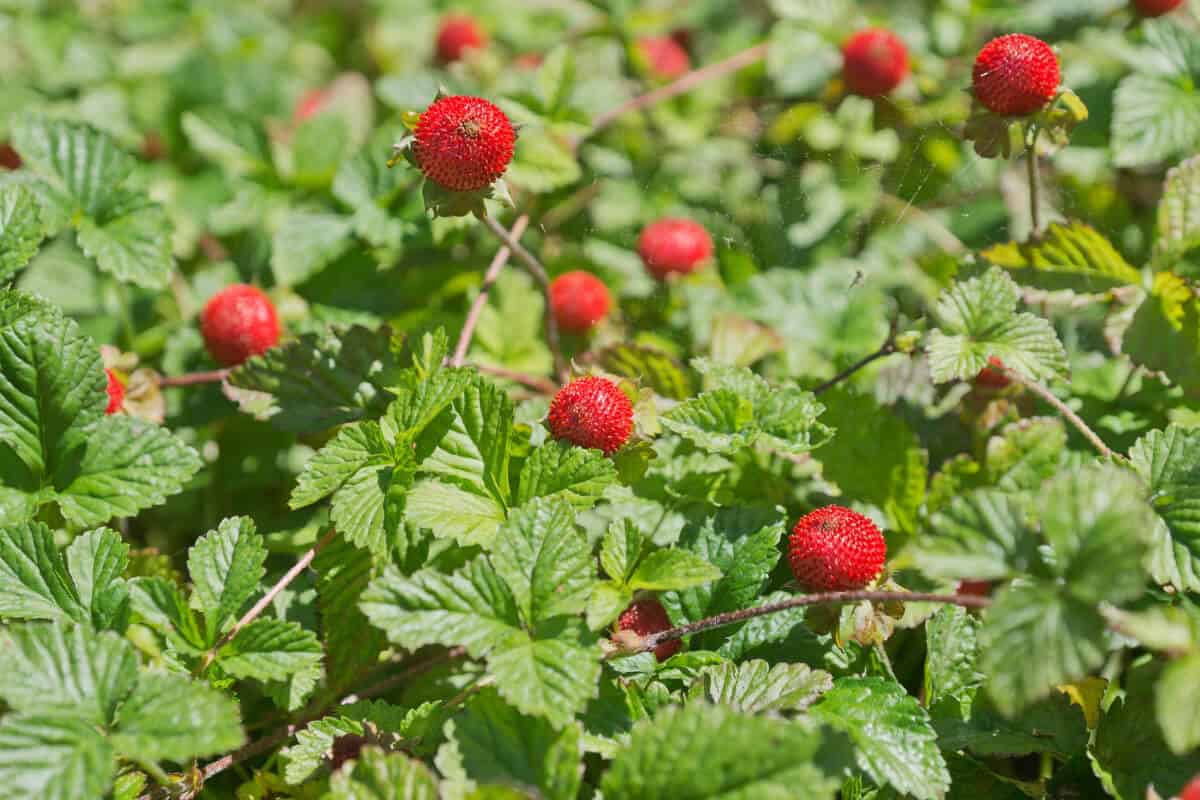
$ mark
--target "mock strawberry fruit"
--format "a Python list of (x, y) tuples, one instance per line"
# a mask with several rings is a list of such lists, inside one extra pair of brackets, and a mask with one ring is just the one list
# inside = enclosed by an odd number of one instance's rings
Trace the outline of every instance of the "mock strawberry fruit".
[(325, 106), (329, 99), (329, 90), (322, 88), (306, 91), (299, 99), (296, 104), (293, 115), (295, 123), (302, 122), (318, 114)]
[(20, 169), (22, 162), (20, 155), (7, 143), (0, 143), (0, 168), (11, 170), (15, 170)]
[(685, 274), (691, 273), (713, 254), (713, 241), (703, 226), (689, 219), (668, 218), (657, 221), (646, 227), (640, 237), (638, 247), (639, 253), (648, 271), (657, 279), (662, 280), (672, 273)]
[(105, 371), (107, 379), (107, 403), (105, 411), (105, 415), (112, 415), (118, 413), (122, 408), (126, 392), (126, 388), (124, 382), (115, 374), (113, 370), (106, 368)]
[(208, 351), (214, 360), (227, 366), (236, 366), (251, 357), (264, 352), (277, 344), (280, 337), (280, 326), (274, 305), (260, 289), (244, 284), (235, 284), (223, 289), (211, 298), (202, 312), (201, 329)]
[(888, 29), (867, 29), (856, 33), (843, 45), (843, 78), (849, 90), (856, 94), (867, 97), (879, 97), (887, 94), (897, 87), (907, 76), (910, 70), (908, 51), (902, 40)]
[(1048, 44), (1038, 38), (1023, 34), (1009, 34), (992, 40), (980, 50), (973, 67), (973, 88), (976, 98), (988, 109), (997, 114), (1009, 116), (1022, 116), (1032, 114), (1046, 105), (1054, 96), (1062, 79), (1057, 57)]
[(789, 540), (790, 566), (797, 580), (812, 591), (848, 591), (862, 589), (882, 571), (886, 556), (886, 543), (880, 531), (870, 519), (850, 509), (837, 505), (830, 505), (811, 512), (797, 521)]
[(988, 361), (989, 366), (984, 367), (974, 379), (975, 385), (993, 389), (1003, 389), (1009, 386), (1011, 381), (1005, 372), (1006, 366), (997, 356), (989, 356)]
[(548, 427), (554, 437), (584, 448), (598, 449), (609, 455), (617, 451), (628, 441), (633, 429), (633, 407), (631, 401), (615, 382), (602, 377), (588, 376), (571, 382), (558, 391), (551, 403), (547, 420)]
[[(642, 637), (668, 630), (673, 627), (662, 604), (656, 598), (646, 598), (633, 602), (620, 616), (617, 623), (617, 629), (631, 631)], [(662, 662), (678, 652), (682, 646), (680, 639), (661, 643), (654, 651), (657, 661)]]
[(606, 286), (599, 278), (585, 271), (572, 271), (555, 278), (550, 285), (550, 302), (552, 311), (559, 328), (569, 333), (582, 334), (592, 329), (606, 317), (612, 305), (611, 296)]
[(956, 591), (958, 595), (987, 597), (991, 594), (992, 585), (990, 581), (984, 580), (961, 580), (958, 585)]
[(1179, 795), (1179, 800), (1200, 800), (1200, 774), (1197, 774), (1181, 791)]
[(516, 133), (509, 119), (499, 107), (482, 98), (467, 96), (450, 96), (436, 99), (421, 116), (416, 127), (413, 147), (416, 161), (427, 178), (450, 190), (466, 192), (484, 189), (499, 178), (506, 170), (513, 156)]
[(675, 38), (669, 36), (657, 37), (643, 37), (637, 41), (636, 46), (641, 57), (645, 62), (650, 73), (655, 77), (666, 80), (670, 80), (680, 77), (691, 69), (690, 58), (687, 52)]
[(487, 44), (488, 38), (485, 32), (474, 18), (464, 15), (452, 15), (443, 19), (437, 35), (436, 48), (438, 59), (444, 63), (456, 62), (462, 58), (467, 50), (474, 48), (482, 48)]
[(1157, 17), (1167, 14), (1183, 5), (1184, 0), (1133, 0), (1133, 4), (1140, 15), (1144, 17)]

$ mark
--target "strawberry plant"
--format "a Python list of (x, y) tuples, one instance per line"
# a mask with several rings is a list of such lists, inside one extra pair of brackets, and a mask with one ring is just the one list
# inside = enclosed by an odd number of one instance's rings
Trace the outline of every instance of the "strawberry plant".
[(1193, 0), (830, 2), (621, 0), (524, 3), (430, 0), (68, 3), (0, 2), (5, 83), (0, 89), (0, 799), (770, 798), (963, 800), (1200, 798), (1200, 6)]

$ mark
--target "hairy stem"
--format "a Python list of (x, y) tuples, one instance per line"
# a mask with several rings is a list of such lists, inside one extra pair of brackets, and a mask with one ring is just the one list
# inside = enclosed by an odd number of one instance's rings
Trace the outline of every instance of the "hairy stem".
[(206, 383), (222, 382), (232, 370), (227, 368), (218, 370), (190, 373), (174, 376), (160, 376), (157, 383), (162, 387), (172, 387), (187, 386)]
[(205, 654), (195, 671), (197, 675), (202, 674), (212, 663), (220, 649), (234, 638), (238, 632), (255, 620), (286, 587), (311, 564), (316, 555), (336, 536), (336, 529), (331, 529), (325, 535), (300, 557), (297, 561), (253, 607), (244, 614)]
[(761, 616), (801, 607), (816, 605), (837, 605), (855, 603), (863, 601), (882, 602), (898, 601), (907, 602), (924, 602), (957, 605), (970, 608), (985, 608), (991, 604), (990, 598), (971, 595), (951, 595), (928, 593), (862, 590), (857, 591), (830, 592), (801, 595), (787, 600), (758, 607), (720, 614), (644, 637), (640, 645), (633, 650), (621, 649), (609, 653), (609, 658), (622, 657), (653, 650), (660, 645), (692, 634), (726, 626)]
[(1034, 127), (1032, 132), (1027, 154), (1027, 165), (1030, 196), (1030, 203), (1032, 234), (1036, 238), (1041, 232), (1040, 187), (1039, 162), (1037, 151), (1037, 145), (1040, 134), (1040, 128)]
[[(483, 309), (486, 305), (490, 290), (511, 255), (511, 250), (506, 244), (498, 250), (486, 272), (478, 294), (469, 311), (449, 365), (456, 367), (462, 366), (469, 348), (473, 334)], [(513, 239), (519, 239), (523, 234), (529, 222), (529, 215), (521, 214), (508, 233)]]
[(513, 381), (545, 395), (554, 395), (559, 388), (554, 382), (547, 379), (497, 367), (485, 365), (472, 364), (478, 371)]
[(478, 217), (491, 232), (506, 246), (511, 250), (524, 265), (542, 291), (545, 303), (545, 312), (544, 317), (547, 343), (552, 352), (557, 376), (560, 381), (565, 383), (569, 376), (569, 368), (562, 352), (558, 328), (551, 306), (550, 293), (550, 283), (547, 272), (538, 259), (513, 236), (495, 219), (485, 214), (479, 214)]
[(888, 336), (879, 349), (865, 356), (830, 379), (820, 384), (810, 391), (815, 395), (819, 395), (848, 379), (865, 367), (877, 360), (897, 352), (895, 340), (898, 329), (898, 320), (894, 319), (890, 325)]
[(1006, 367), (1003, 372), (1012, 380), (1022, 385), (1054, 408), (1089, 441), (1102, 457), (1110, 458), (1116, 455), (1092, 429), (1068, 406), (1047, 387)]

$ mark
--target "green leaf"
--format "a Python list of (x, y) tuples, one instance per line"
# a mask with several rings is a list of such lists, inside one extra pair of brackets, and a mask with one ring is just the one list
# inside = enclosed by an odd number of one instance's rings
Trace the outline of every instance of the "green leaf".
[(444, 433), (438, 428), (440, 437), (430, 455), (421, 462), (421, 471), (481, 496), (487, 496), (506, 506), (510, 498), (508, 467), (509, 444), (512, 434), (513, 404), (504, 391), (479, 376), (455, 399), (447, 412), (449, 425)]
[(129, 591), (126, 581), (121, 577), (128, 565), (129, 547), (116, 532), (109, 529), (100, 529), (83, 534), (75, 539), (66, 550), (66, 562), (80, 602), (88, 613), (85, 619), (97, 629), (123, 630), (129, 607)]
[(579, 509), (588, 508), (598, 502), (607, 488), (618, 481), (617, 471), (611, 459), (605, 457), (598, 451), (576, 447), (551, 439), (531, 453), (521, 472), (516, 504), (522, 505), (538, 497), (561, 497)]
[(729, 706), (736, 710), (751, 714), (766, 712), (798, 711), (807, 708), (823, 694), (833, 688), (833, 677), (825, 671), (812, 669), (807, 665), (782, 663), (771, 666), (764, 660), (752, 659), (739, 664), (727, 663), (705, 669), (693, 690), (693, 695), (705, 697), (714, 704)]
[(317, 600), (321, 617), (325, 655), (326, 682), (331, 691), (348, 690), (364, 671), (377, 665), (378, 657), (384, 646), (385, 639), (380, 631), (369, 623), (358, 604), (369, 581), (376, 574), (377, 566), (368, 550), (360, 548), (336, 536), (314, 559), (313, 568), (317, 575)]
[(1148, 369), (1165, 372), (1169, 378), (1190, 393), (1200, 392), (1200, 307), (1195, 292), (1183, 278), (1171, 272), (1160, 272), (1155, 275), (1152, 289), (1139, 306), (1124, 336), (1122, 349), (1135, 363)]
[(237, 678), (251, 678), (261, 681), (286, 681), (294, 675), (318, 667), (322, 659), (323, 651), (314, 633), (301, 627), (298, 623), (276, 619), (260, 619), (250, 623), (219, 651), (216, 662), (225, 672)]
[(825, 738), (817, 728), (803, 722), (743, 715), (729, 708), (698, 703), (664, 710), (652, 720), (644, 720), (635, 727), (626, 745), (618, 752), (600, 785), (606, 800), (666, 800), (670, 798), (722, 798), (726, 800), (797, 797), (832, 800), (841, 781), (816, 763)]
[(42, 523), (27, 523), (0, 529), (0, 617), (12, 619), (32, 619), (84, 621), (89, 617), (88, 608), (84, 606), (67, 571), (66, 563), (56, 547), (53, 534)]
[(178, 675), (144, 672), (139, 677), (133, 692), (120, 708), (112, 744), (119, 754), (144, 760), (186, 763), (192, 759), (215, 755), (233, 750), (241, 746), (245, 740), (241, 727), (237, 702), (226, 694), (205, 684)]
[(854, 743), (858, 765), (877, 783), (890, 785), (898, 791), (920, 800), (941, 798), (949, 787), (949, 774), (925, 709), (898, 684), (875, 678), (846, 678), (838, 681), (809, 712), (818, 719), (847, 734)]
[(353, 543), (366, 547), (376, 554), (383, 555), (399, 547), (399, 539), (402, 534), (404, 506), (408, 489), (412, 484), (415, 467), (410, 450), (401, 450), (394, 455), (403, 460), (395, 465), (371, 464), (357, 471), (334, 493), (331, 520), (340, 533)]
[(0, 188), (0, 283), (7, 281), (28, 263), (37, 252), (45, 234), (36, 198), (28, 188), (20, 185), (5, 185)]
[(350, 140), (350, 132), (347, 122), (341, 115), (334, 113), (320, 113), (303, 121), (294, 131), (290, 148), (289, 176), (294, 184), (307, 188), (324, 188), (329, 186), (340, 164), (353, 150), (354, 145)]
[(982, 683), (983, 675), (976, 670), (978, 620), (963, 607), (947, 605), (941, 608), (926, 622), (925, 631), (927, 652), (924, 675), (924, 686), (927, 707), (933, 707), (943, 699), (953, 699)]
[(659, 418), (664, 427), (677, 434), (686, 438), (702, 449), (719, 453), (734, 453), (752, 444), (759, 434), (754, 417), (754, 407), (750, 401), (731, 390), (723, 389), (703, 393), (676, 406)]
[(694, 394), (694, 382), (684, 367), (665, 353), (649, 347), (622, 343), (605, 348), (597, 354), (597, 364), (606, 372), (628, 378), (648, 387), (661, 396), (676, 400), (685, 400)]
[(1036, 380), (1065, 376), (1067, 372), (1066, 354), (1049, 321), (1029, 313), (1017, 313), (1016, 308), (1020, 295), (1018, 286), (1000, 267), (993, 267), (981, 276), (957, 283), (940, 296), (933, 312), (938, 328), (930, 333), (928, 347), (931, 371), (934, 382), (971, 379), (987, 365), (989, 357), (997, 357), (1009, 368)]
[(1157, 210), (1157, 234), (1154, 258), (1156, 263), (1168, 266), (1175, 260), (1200, 246), (1200, 155), (1184, 161), (1167, 173), (1162, 197)]
[(532, 633), (518, 632), (500, 645), (488, 658), (489, 669), (495, 675), (501, 696), (523, 713), (543, 716), (558, 728), (567, 725), (596, 696), (601, 672), (601, 652), (595, 637), (585, 630), (581, 622), (573, 619), (560, 618), (542, 626)]
[(331, 328), (319, 333), (308, 333), (249, 360), (229, 374), (228, 382), (235, 387), (269, 394), (272, 399), (262, 415), (282, 430), (300, 433), (318, 432), (344, 423), (381, 416), (391, 398), (382, 389), (393, 377), (397, 366), (389, 346), (390, 333), (387, 329), (373, 330), (357, 325), (347, 329)]
[(207, 646), (206, 638), (194, 613), (177, 585), (172, 581), (158, 577), (141, 577), (130, 580), (131, 604), (136, 615), (153, 628), (166, 636), (176, 649), (197, 654)]
[(533, 375), (547, 375), (553, 367), (552, 356), (543, 339), (543, 315), (545, 304), (542, 294), (525, 273), (514, 270), (504, 270), (489, 293), (489, 301), (480, 314), (469, 356), (471, 362), (483, 366), (501, 367)]
[(87, 441), (77, 463), (60, 469), (56, 482), (64, 483), (56, 498), (65, 518), (78, 526), (98, 525), (116, 517), (134, 516), (139, 511), (159, 504), (180, 491), (202, 465), (198, 454), (166, 429), (126, 415), (113, 415), (99, 420), (86, 431)]
[(528, 128), (522, 131), (513, 160), (505, 176), (514, 185), (534, 193), (547, 193), (574, 183), (581, 177), (582, 171), (578, 161), (571, 149), (561, 137), (552, 136), (546, 129)]
[(299, 285), (315, 275), (349, 251), (355, 245), (350, 218), (335, 214), (293, 209), (283, 220), (272, 238), (271, 261), (272, 271), (278, 283), (285, 286)]
[(104, 797), (111, 784), (114, 770), (112, 747), (101, 732), (83, 720), (53, 715), (9, 714), (0, 721), (0, 794), (7, 798), (37, 798), (41, 800), (75, 800)]
[(257, 122), (224, 109), (213, 107), (208, 107), (193, 111), (184, 112), (180, 120), (182, 129), (195, 149), (233, 174), (265, 173), (272, 169), (269, 146), (266, 134)]
[(172, 228), (166, 212), (163, 208), (140, 197), (121, 193), (111, 201), (114, 205), (99, 217), (79, 219), (77, 238), (80, 249), (104, 271), (110, 273), (119, 280), (149, 289), (165, 289), (174, 268), (171, 237)]
[(980, 254), (988, 261), (1009, 270), (1023, 284), (1052, 291), (1065, 289), (1094, 293), (1125, 285), (1140, 285), (1141, 274), (1123, 258), (1106, 237), (1087, 224), (1072, 220), (1064, 224), (1052, 223), (1035, 238), (1027, 242), (1011, 242), (993, 246)]
[(1183, 755), (1190, 751), (1200, 748), (1200, 718), (1193, 711), (1200, 706), (1200, 651), (1170, 662), (1164, 669), (1155, 689), (1157, 719), (1167, 745), (1174, 754)]
[(1173, 425), (1162, 431), (1151, 431), (1136, 442), (1130, 450), (1130, 462), (1148, 487), (1148, 498), (1158, 518), (1154, 525), (1151, 547), (1150, 572), (1158, 583), (1175, 585), (1180, 591), (1200, 591), (1200, 431)]
[(464, 546), (477, 545), (489, 548), (505, 518), (504, 508), (490, 497), (472, 493), (453, 485), (434, 480), (424, 480), (416, 483), (407, 496), (406, 514), (409, 521), (432, 532), (437, 538), (452, 538)]
[(915, 531), (917, 513), (925, 499), (927, 458), (916, 436), (905, 422), (868, 396), (837, 389), (821, 397), (827, 409), (821, 420), (837, 430), (838, 434), (820, 450), (819, 457), (824, 477), (838, 485), (844, 495), (879, 506), (886, 513), (891, 527), (908, 532)]
[(639, 562), (648, 544), (645, 538), (634, 523), (626, 518), (615, 521), (609, 525), (601, 544), (600, 563), (605, 573), (618, 583), (625, 584)]
[(135, 166), (134, 159), (119, 149), (110, 137), (83, 123), (52, 119), (38, 114), (27, 114), (16, 122), (11, 132), (12, 139), (25, 165), (51, 184), (54, 190), (70, 201), (72, 212), (94, 217), (109, 206), (113, 191), (123, 183)]
[(363, 736), (368, 730), (402, 736), (408, 746), (414, 744), (438, 718), (439, 702), (426, 702), (415, 708), (405, 710), (382, 701), (363, 701), (339, 707), (338, 713), (312, 722), (297, 733), (295, 746), (286, 747), (281, 751), (286, 781), (291, 785), (302, 785), (331, 759), (336, 740), (345, 735)]
[(583, 610), (596, 577), (591, 547), (575, 525), (575, 512), (569, 504), (559, 499), (538, 499), (512, 512), (497, 534), (490, 557), (493, 567), (510, 589), (523, 619), (531, 626), (556, 616), (578, 614)]
[(930, 517), (927, 530), (913, 542), (913, 556), (920, 569), (931, 576), (977, 580), (991, 580), (1026, 574), (1036, 560), (1037, 541), (1034, 534), (1031, 501), (1027, 496), (986, 489), (959, 495), (947, 506)]
[(369, 421), (345, 427), (327, 444), (306, 463), (289, 500), (290, 508), (297, 509), (315, 503), (341, 489), (357, 472), (372, 471), (389, 463), (389, 447), (377, 422)]
[(329, 800), (437, 800), (439, 795), (436, 778), (424, 764), (401, 753), (386, 753), (380, 747), (364, 747), (351, 767), (336, 772), (330, 782)]
[[(1148, 166), (1192, 153), (1200, 142), (1200, 91), (1172, 77), (1134, 73), (1122, 79), (1113, 97), (1112, 144), (1115, 166), (1124, 168)], [(1200, 68), (1192, 66), (1192, 80), (1200, 74)]]
[(137, 678), (137, 659), (131, 646), (122, 638), (112, 633), (93, 633), (84, 626), (53, 623), (26, 623), (9, 629), (0, 636), (0, 695), (14, 710), (31, 714), (67, 714), (95, 725), (103, 726), (110, 722), (118, 705), (132, 689)]
[(463, 712), (446, 724), (446, 742), (439, 751), (436, 764), (446, 777), (466, 782), (464, 788), (471, 789), (477, 784), (503, 784), (525, 787), (550, 800), (573, 800), (578, 796), (583, 774), (581, 738), (578, 725), (572, 722), (559, 730), (543, 719), (523, 715), (501, 700), (495, 690), (484, 690), (471, 699)]
[(188, 570), (193, 583), (193, 599), (205, 616), (205, 644), (212, 645), (222, 630), (235, 620), (244, 605), (257, 590), (265, 571), (266, 550), (261, 536), (256, 531), (253, 521), (245, 517), (232, 517), (222, 521), (216, 530), (211, 531), (199, 538), (188, 552)]
[(690, 551), (675, 549), (663, 549), (651, 553), (641, 561), (627, 582), (630, 589), (654, 591), (682, 590), (716, 581), (722, 577), (722, 571)]

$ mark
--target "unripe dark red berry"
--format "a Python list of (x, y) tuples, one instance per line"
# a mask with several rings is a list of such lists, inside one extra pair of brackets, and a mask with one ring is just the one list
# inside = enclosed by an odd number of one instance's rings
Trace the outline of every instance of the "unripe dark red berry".
[(212, 297), (205, 307), (201, 316), (201, 329), (208, 351), (214, 360), (227, 366), (235, 366), (254, 356), (264, 352), (277, 344), (280, 336), (280, 327), (276, 311), (271, 301), (261, 290), (249, 285), (237, 284), (225, 288)]
[(606, 286), (599, 278), (585, 271), (572, 271), (555, 278), (550, 285), (550, 302), (552, 311), (559, 328), (567, 332), (577, 334), (587, 333), (607, 316), (612, 304), (611, 296)]
[(842, 506), (830, 505), (811, 512), (797, 521), (789, 540), (790, 566), (797, 580), (811, 591), (848, 591), (861, 589), (875, 579), (883, 568), (886, 557), (886, 545), (883, 535), (869, 518)]
[(690, 58), (686, 50), (677, 40), (669, 36), (640, 38), (635, 45), (653, 77), (668, 80), (678, 78), (691, 69)]
[(976, 376), (974, 382), (978, 386), (994, 389), (1003, 389), (1009, 386), (1011, 381), (1005, 372), (1005, 365), (997, 356), (990, 356), (988, 360), (989, 366), (984, 367)]
[(22, 164), (22, 160), (19, 154), (7, 143), (0, 143), (0, 168), (11, 170), (16, 170), (20, 168)]
[(992, 583), (986, 580), (964, 580), (959, 582), (956, 592), (958, 595), (975, 596), (980, 596), (985, 597), (991, 595)]
[(475, 19), (466, 15), (451, 15), (443, 19), (437, 35), (436, 48), (438, 59), (445, 64), (460, 60), (468, 49), (484, 47), (488, 41), (487, 35)]
[(887, 94), (897, 87), (907, 76), (910, 68), (907, 48), (899, 37), (890, 31), (883, 29), (867, 29), (856, 33), (843, 45), (843, 77), (848, 89), (853, 93), (867, 97), (879, 97)]
[[(618, 630), (626, 630), (631, 631), (643, 637), (664, 631), (673, 627), (664, 608), (656, 598), (644, 598), (633, 603), (620, 615), (617, 625)], [(654, 650), (657, 661), (662, 662), (674, 655), (682, 648), (681, 640), (672, 640), (661, 644)]]
[(1181, 791), (1179, 795), (1179, 800), (1200, 800), (1200, 774), (1197, 774)]
[(113, 370), (106, 368), (105, 371), (107, 379), (107, 403), (105, 411), (105, 415), (112, 415), (117, 413), (121, 410), (124, 400), (126, 392), (126, 386), (119, 377), (115, 374)]
[(341, 735), (334, 740), (331, 750), (330, 769), (335, 772), (348, 761), (357, 759), (367, 741), (363, 735), (350, 733)]
[(295, 107), (293, 117), (296, 122), (302, 122), (318, 114), (324, 107), (329, 99), (329, 90), (322, 88), (307, 90), (298, 100)]
[(422, 172), (429, 179), (448, 189), (465, 192), (482, 190), (501, 177), (512, 159), (516, 134), (509, 119), (499, 107), (482, 98), (466, 96), (452, 96), (439, 98), (421, 115), (415, 131), (414, 154)]
[(703, 226), (689, 219), (669, 218), (657, 221), (646, 227), (640, 237), (638, 247), (639, 253), (648, 271), (657, 279), (662, 280), (672, 273), (687, 274), (695, 270), (713, 254), (713, 241)]
[(1184, 0), (1133, 0), (1133, 4), (1140, 15), (1144, 17), (1156, 17), (1164, 15), (1178, 8), (1183, 4)]
[(973, 68), (973, 87), (976, 98), (988, 109), (997, 114), (1011, 116), (1029, 115), (1043, 108), (1055, 95), (1061, 81), (1061, 75), (1057, 57), (1048, 44), (1038, 38), (1023, 34), (1009, 34), (992, 40), (980, 50)]
[(547, 420), (548, 427), (554, 437), (585, 448), (598, 449), (609, 455), (617, 451), (628, 441), (633, 429), (633, 407), (631, 401), (615, 382), (602, 377), (588, 376), (571, 382), (558, 391), (551, 403)]

